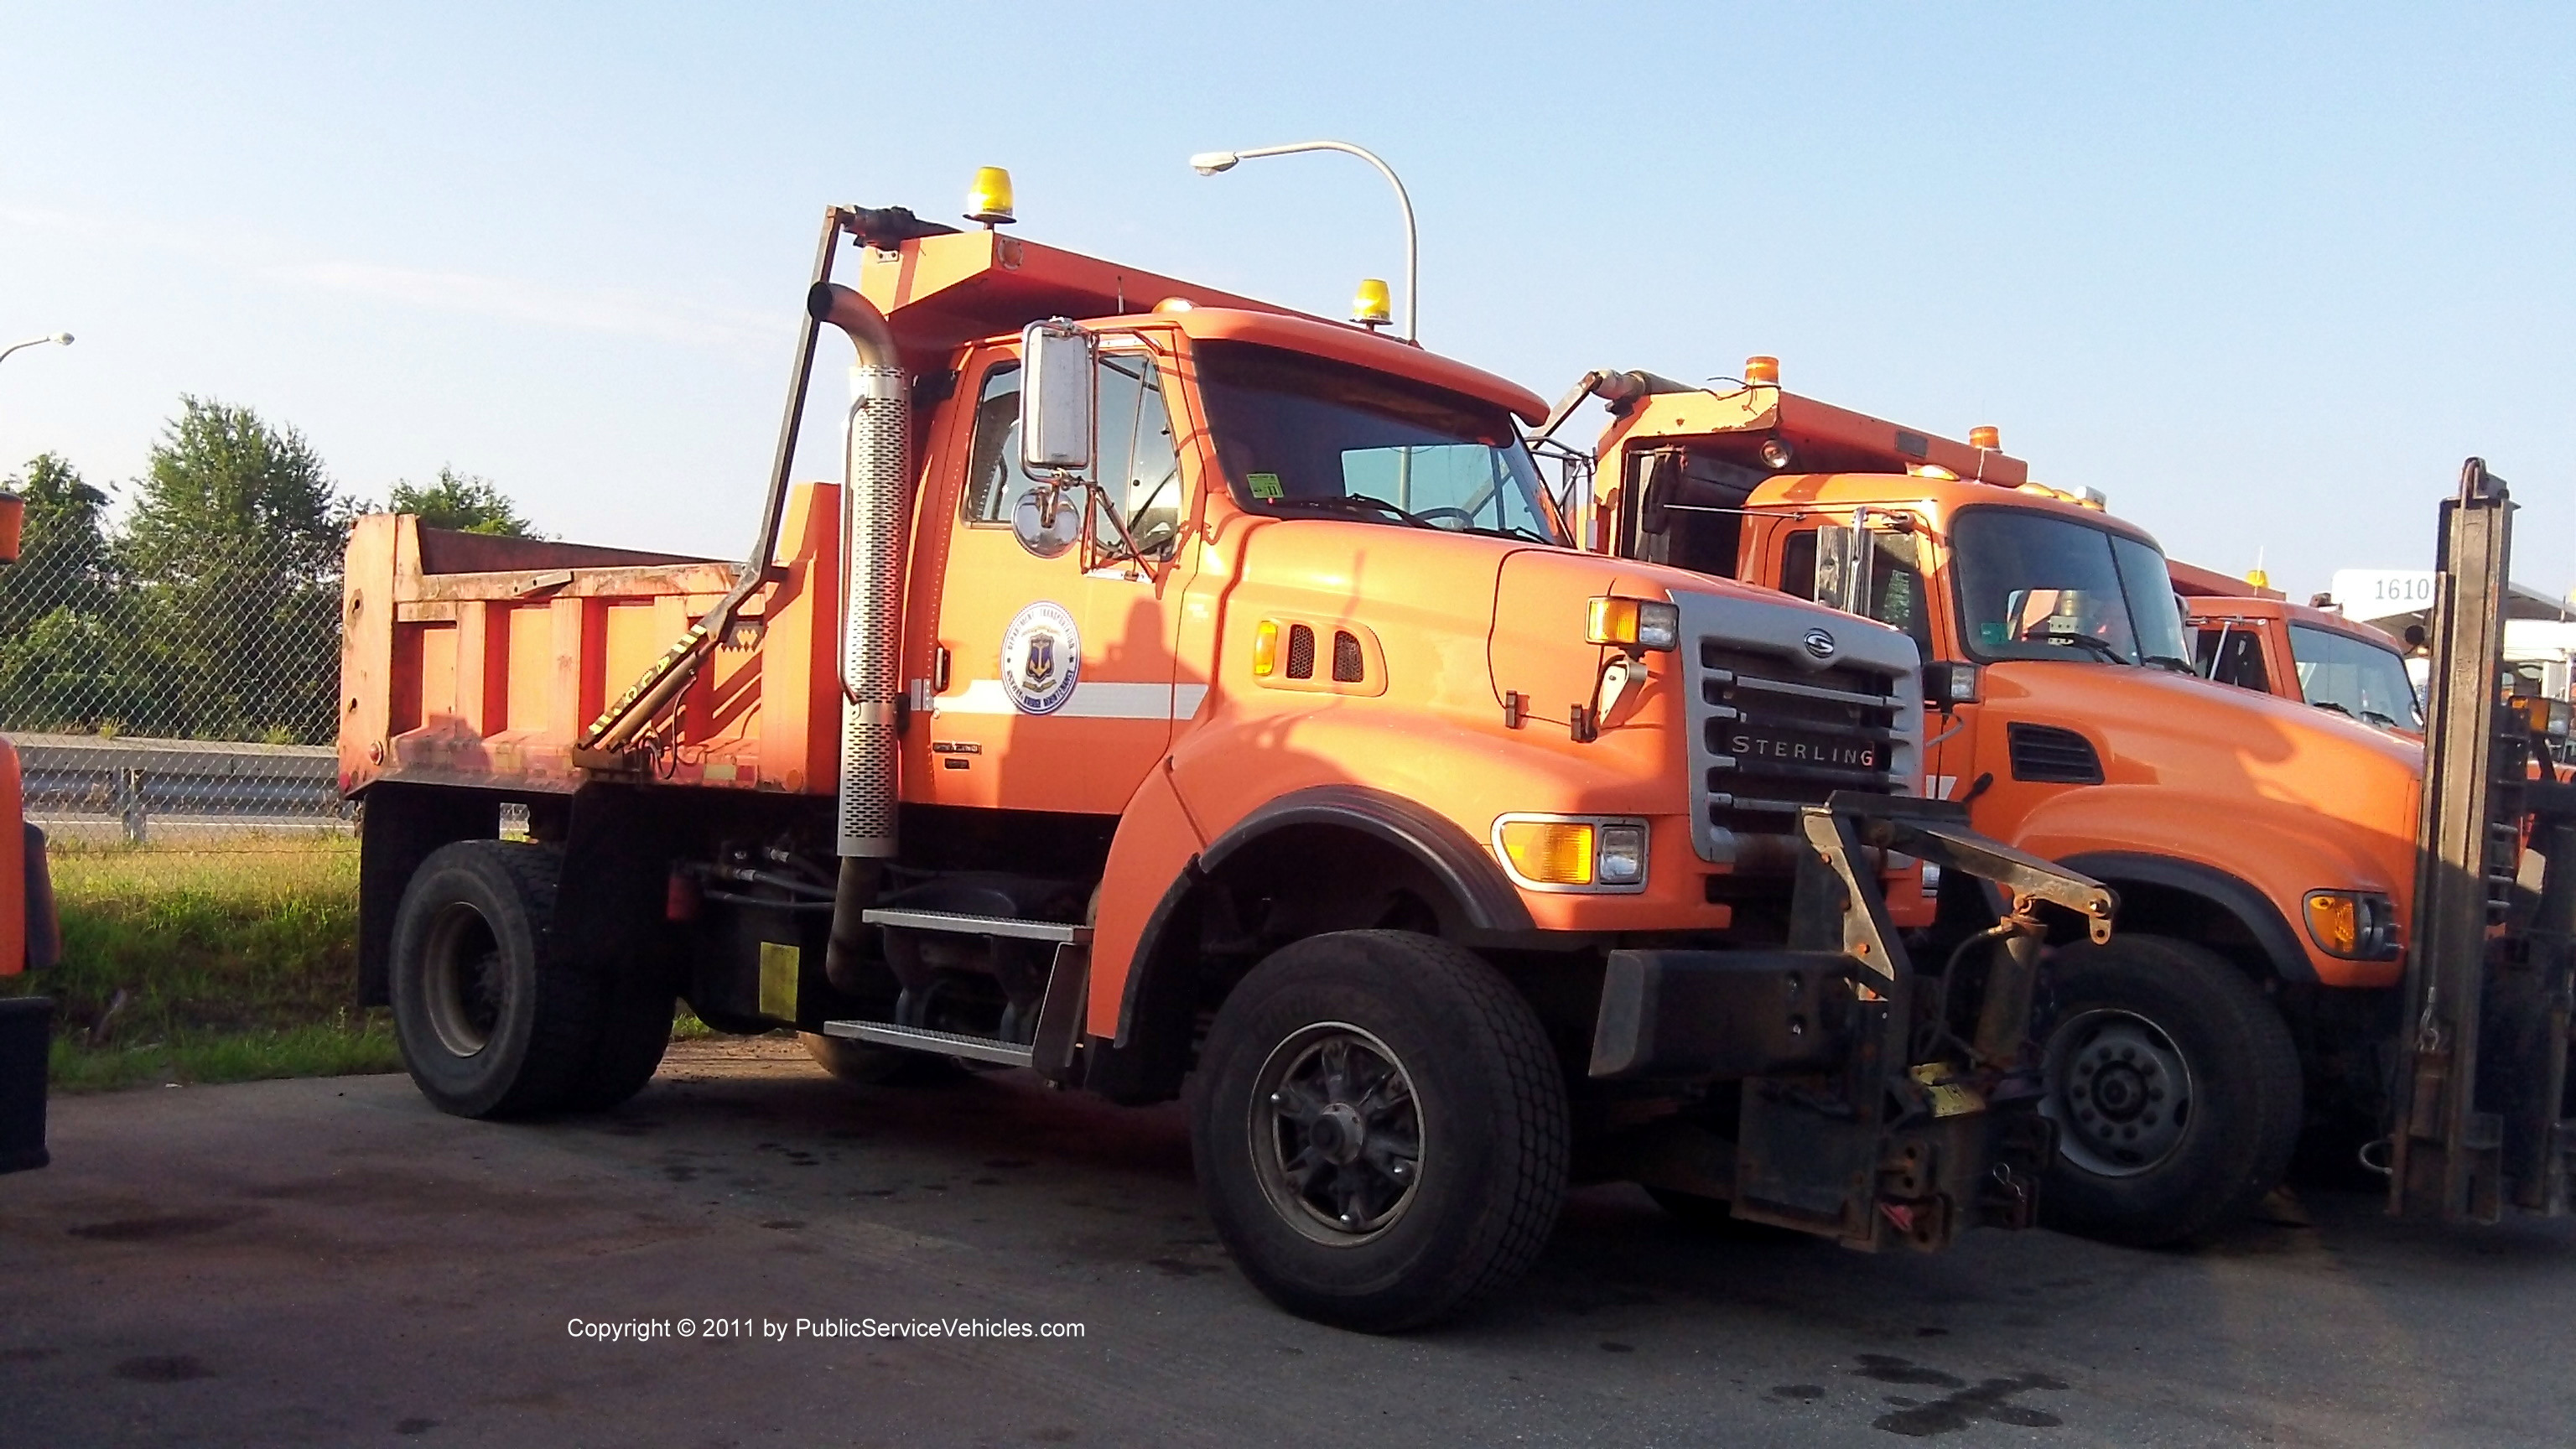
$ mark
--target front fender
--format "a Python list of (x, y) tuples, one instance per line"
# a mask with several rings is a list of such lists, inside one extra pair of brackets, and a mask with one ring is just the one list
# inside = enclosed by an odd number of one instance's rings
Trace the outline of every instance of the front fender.
[(2272, 918), (2246, 921), (2286, 979), (2318, 981), (2332, 986), (2382, 986), (2395, 982), (2401, 963), (2344, 960), (2324, 953), (2297, 926), (2307, 892), (2320, 889), (2376, 891), (2403, 901), (2406, 883), (2388, 859), (2393, 845), (2411, 856), (2411, 843), (2382, 840), (2349, 823), (2327, 820), (2309, 806), (2251, 796), (2224, 797), (2160, 784), (2073, 789), (2044, 801), (2023, 815), (2004, 838), (2023, 849), (2101, 877), (2198, 890), (2247, 917), (2258, 900)]

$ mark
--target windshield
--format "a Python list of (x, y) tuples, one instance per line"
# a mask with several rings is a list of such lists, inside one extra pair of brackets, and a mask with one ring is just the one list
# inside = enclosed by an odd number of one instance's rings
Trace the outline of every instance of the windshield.
[(1963, 509), (1952, 526), (1965, 641), (1971, 653), (1986, 659), (2078, 659), (2154, 665), (2193, 673), (2165, 560), (2155, 548), (2127, 536), (2035, 511), (2006, 508)]
[(2302, 694), (2307, 702), (2377, 726), (2420, 732), (2423, 727), (2419, 707), (2401, 655), (2395, 649), (2385, 648), (2330, 630), (2294, 624), (2290, 628), (2292, 651)]
[(1238, 503), (1258, 513), (1316, 515), (1561, 542), (1541, 496), (1539, 475), (1506, 409), (1440, 389), (1291, 352), (1251, 344), (1210, 342), (1196, 348), (1201, 389), (1220, 462)]

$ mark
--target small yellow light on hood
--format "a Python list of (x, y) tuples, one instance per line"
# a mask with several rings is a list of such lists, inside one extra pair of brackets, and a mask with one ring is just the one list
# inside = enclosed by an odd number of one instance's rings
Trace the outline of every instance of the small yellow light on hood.
[(1279, 633), (1279, 627), (1274, 621), (1264, 620), (1257, 625), (1253, 648), (1252, 671), (1256, 677), (1268, 678), (1275, 671)]
[(966, 218), (989, 227), (1015, 223), (1013, 186), (1009, 172), (1005, 168), (988, 166), (977, 170), (967, 198)]
[(1387, 282), (1378, 278), (1363, 278), (1359, 284), (1352, 302), (1351, 321), (1372, 328), (1388, 325), (1391, 321), (1391, 292)]

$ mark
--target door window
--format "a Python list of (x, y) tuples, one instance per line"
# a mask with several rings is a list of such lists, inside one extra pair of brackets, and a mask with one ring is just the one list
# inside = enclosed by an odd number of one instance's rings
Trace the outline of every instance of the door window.
[(2253, 630), (2224, 624), (2204, 627), (2198, 631), (2195, 661), (2202, 675), (2216, 682), (2268, 693), (2270, 689), (2261, 636)]
[[(1914, 640), (1923, 659), (1934, 658), (1929, 600), (1923, 577), (1920, 534), (1870, 531), (1874, 549), (1869, 579), (1867, 616), (1901, 630)], [(1782, 591), (1813, 601), (1816, 596), (1816, 569), (1819, 529), (1809, 528), (1792, 533), (1783, 541), (1779, 579)]]
[[(1148, 561), (1168, 559), (1176, 546), (1181, 518), (1181, 486), (1176, 435), (1157, 366), (1147, 354), (1134, 351), (1104, 351), (1099, 360), (1098, 389), (1099, 432), (1093, 469), (1080, 476), (1102, 483), (1091, 504), (1090, 532), (1097, 552), (1121, 556), (1120, 523)], [(1021, 363), (1007, 359), (988, 368), (979, 391), (963, 508), (967, 523), (1007, 527), (1021, 498), (1041, 482), (1021, 468), (1018, 421)]]

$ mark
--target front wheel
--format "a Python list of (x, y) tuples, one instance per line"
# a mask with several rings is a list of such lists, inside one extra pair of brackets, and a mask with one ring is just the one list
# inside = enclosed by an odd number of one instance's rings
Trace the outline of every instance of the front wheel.
[(1286, 946), (1254, 969), (1225, 1001), (1207, 1040), (1193, 1110), (1193, 1151), (1209, 1214), (1240, 1267), (1267, 1296), (1301, 1317), (1380, 1333), (1425, 1325), (1517, 1280), (1543, 1248), (1565, 1194), (1569, 1133), (1565, 1085), (1550, 1046), (1530, 1006), (1481, 958), (1439, 939), (1397, 931), (1348, 931)]
[(2301, 1073), (2294, 1045), (2278, 1012), (2240, 969), (2204, 948), (2170, 938), (2124, 934), (2101, 946), (2080, 943), (2060, 948), (2048, 971), (2056, 1012), (2044, 1046), (2045, 1112), (2056, 1123), (2060, 1151), (2040, 1199), (2049, 1224), (2110, 1241), (2149, 1246), (2185, 1240), (2248, 1212), (2284, 1175), (2301, 1128)]

